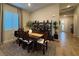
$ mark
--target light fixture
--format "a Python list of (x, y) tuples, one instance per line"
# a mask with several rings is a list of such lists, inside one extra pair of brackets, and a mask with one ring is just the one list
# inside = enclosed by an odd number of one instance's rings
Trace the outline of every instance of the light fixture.
[(28, 3), (29, 8), (31, 5), (31, 3)]
[(66, 17), (66, 15), (62, 15), (65, 17)]
[(71, 7), (71, 5), (67, 5), (67, 8)]

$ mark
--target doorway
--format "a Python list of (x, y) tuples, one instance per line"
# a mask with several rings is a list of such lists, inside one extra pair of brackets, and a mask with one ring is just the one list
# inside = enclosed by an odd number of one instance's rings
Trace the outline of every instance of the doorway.
[(65, 29), (64, 20), (61, 20), (60, 22), (60, 26), (61, 32), (64, 32)]

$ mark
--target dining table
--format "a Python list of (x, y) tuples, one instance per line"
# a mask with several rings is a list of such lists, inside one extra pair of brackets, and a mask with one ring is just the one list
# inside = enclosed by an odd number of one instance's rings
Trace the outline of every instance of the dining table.
[(39, 33), (35, 33), (33, 32), (29, 34), (29, 37), (34, 39), (38, 39), (42, 37), (43, 37), (44, 34)]
[[(29, 36), (33, 42), (33, 46), (32, 44), (33, 48), (32, 52), (33, 50), (33, 52), (36, 51), (40, 50), (40, 48), (44, 51), (42, 52), (45, 53), (45, 46), (46, 48), (45, 44), (43, 44), (45, 40), (43, 37), (45, 35), (43, 33), (33, 32), (29, 34)], [(40, 46), (41, 46), (42, 47), (40, 47)]]

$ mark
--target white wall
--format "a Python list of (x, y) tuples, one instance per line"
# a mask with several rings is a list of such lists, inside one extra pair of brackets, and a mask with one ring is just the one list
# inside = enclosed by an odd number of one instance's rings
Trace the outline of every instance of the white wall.
[(27, 31), (28, 29), (27, 22), (31, 19), (28, 17), (30, 17), (29, 13), (23, 10), (22, 11), (22, 19), (24, 31)]
[(31, 14), (31, 19), (32, 21), (36, 20), (42, 22), (43, 20), (47, 21), (46, 20), (52, 21), (50, 20), (59, 20), (59, 4), (53, 4), (51, 5), (50, 5), (46, 7), (40, 9), (36, 11)]
[[(73, 22), (73, 16), (63, 16), (63, 14), (60, 18), (60, 21), (62, 21), (63, 19), (64, 23), (64, 31), (66, 32), (70, 32), (71, 25)], [(60, 28), (61, 30), (61, 25)]]
[(74, 34), (79, 37), (79, 4), (75, 10), (74, 15)]

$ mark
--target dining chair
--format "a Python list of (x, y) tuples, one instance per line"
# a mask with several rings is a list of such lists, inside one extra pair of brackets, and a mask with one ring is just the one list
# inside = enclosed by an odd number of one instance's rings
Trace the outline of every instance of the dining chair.
[(19, 42), (18, 41), (19, 46), (21, 46), (23, 42), (23, 35), (24, 31), (18, 31), (18, 36), (19, 36), (18, 40)]
[(44, 55), (45, 53), (45, 52), (48, 48), (48, 42), (44, 39), (40, 38), (37, 42), (37, 46), (39, 49), (39, 46), (42, 50)]
[(14, 35), (16, 38), (16, 43), (19, 43), (19, 40), (18, 42), (19, 38), (19, 32), (18, 31), (14, 31)]
[(23, 35), (23, 39), (22, 48), (24, 49), (28, 48), (27, 49), (29, 53), (32, 47), (33, 42), (30, 38), (28, 34), (28, 32), (24, 32)]

